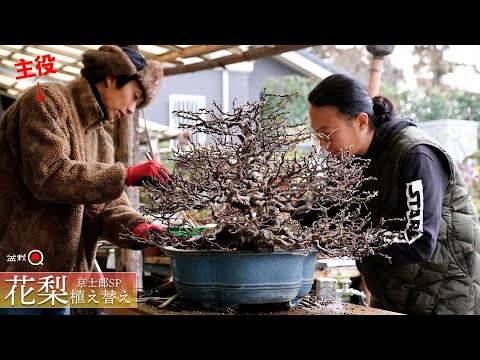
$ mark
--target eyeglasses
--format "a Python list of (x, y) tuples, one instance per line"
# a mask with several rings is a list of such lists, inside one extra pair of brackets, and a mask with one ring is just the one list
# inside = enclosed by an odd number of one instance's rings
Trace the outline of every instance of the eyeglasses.
[[(315, 142), (319, 147), (323, 147), (326, 150), (328, 150), (332, 142), (330, 136), (334, 133), (344, 125), (352, 118), (357, 115), (352, 115), (341, 125), (332, 131), (328, 134), (323, 133), (315, 132), (312, 133), (312, 137)], [(322, 145), (322, 142), (326, 143), (324, 144), (326, 145)]]

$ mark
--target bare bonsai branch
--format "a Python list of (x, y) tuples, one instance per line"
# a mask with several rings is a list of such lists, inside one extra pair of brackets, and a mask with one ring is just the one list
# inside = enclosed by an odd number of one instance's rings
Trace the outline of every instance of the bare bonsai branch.
[[(187, 120), (190, 125), (182, 124), (180, 128), (188, 128), (191, 132), (208, 134), (212, 140), (207, 147), (190, 143), (190, 147), (173, 149), (173, 159), (183, 172), (183, 177), (176, 167), (172, 175), (173, 185), (147, 184), (147, 192), (152, 205), (142, 211), (166, 224), (167, 232), (151, 234), (149, 241), (159, 247), (169, 245), (191, 249), (219, 249), (272, 251), (276, 249), (316, 249), (326, 256), (348, 256), (356, 259), (380, 252), (399, 234), (386, 231), (382, 223), (375, 227), (370, 226), (370, 216), (362, 216), (361, 209), (376, 193), (362, 191), (362, 184), (375, 179), (363, 177), (363, 171), (369, 162), (351, 156), (348, 148), (336, 156), (323, 151), (300, 154), (294, 149), (311, 136), (309, 128), (287, 125), (287, 95), (266, 94), (257, 102), (250, 102), (233, 108), (232, 112), (226, 114), (215, 102), (213, 110), (201, 109), (197, 112), (177, 111), (173, 114)], [(182, 238), (169, 231), (172, 226), (187, 226), (186, 221), (174, 217), (183, 209), (197, 215), (197, 220), (202, 224), (216, 224), (216, 227), (187, 238)], [(319, 214), (318, 220), (311, 226), (303, 226), (293, 218), (314, 211)], [(273, 97), (279, 101), (267, 103), (267, 97)]]

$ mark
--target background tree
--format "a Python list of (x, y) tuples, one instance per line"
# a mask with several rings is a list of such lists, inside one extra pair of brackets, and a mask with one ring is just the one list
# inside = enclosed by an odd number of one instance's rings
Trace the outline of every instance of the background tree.
[[(368, 84), (372, 54), (368, 52), (365, 45), (357, 45), (346, 48), (345, 46), (339, 47), (335, 45), (319, 45), (311, 48), (311, 51), (316, 54), (326, 62), (333, 64), (361, 81), (366, 85)], [(404, 71), (392, 65), (390, 60), (387, 55), (384, 59), (382, 78), (382, 83), (391, 84), (395, 84), (404, 79)]]
[(442, 84), (442, 79), (444, 75), (451, 72), (455, 69), (455, 65), (452, 61), (446, 60), (444, 55), (445, 51), (449, 49), (449, 45), (415, 45), (413, 50), (412, 55), (417, 57), (418, 61), (414, 66), (414, 69), (417, 74), (417, 85), (427, 88), (432, 87), (438, 87), (442, 85), (448, 88), (447, 85)]
[[(263, 85), (269, 93), (285, 94), (290, 106), (290, 112), (288, 116), (288, 125), (305, 125), (308, 117), (308, 93), (314, 88), (317, 83), (316, 79), (298, 75), (287, 75), (289, 76), (267, 78)], [(265, 100), (270, 104), (273, 105), (274, 98), (269, 97)], [(267, 106), (263, 109), (271, 109), (271, 106)], [(271, 110), (263, 110), (267, 112)]]
[[(316, 85), (321, 80), (316, 78), (310, 78), (300, 75), (289, 75), (281, 77), (271, 77), (265, 80), (263, 86), (270, 92), (281, 94), (296, 94), (288, 98), (291, 108), (288, 121), (289, 125), (302, 124), (306, 124), (305, 120), (308, 116), (308, 94)], [(312, 47), (311, 51), (317, 55), (324, 61), (332, 64), (351, 75), (359, 79), (367, 85), (369, 75), (370, 63), (372, 54), (367, 51), (365, 45), (352, 46), (348, 48), (340, 47), (333, 45), (321, 45)], [(387, 56), (384, 60), (384, 72), (382, 75), (382, 83), (392, 84), (392, 86), (403, 79), (403, 70), (397, 68), (393, 66)]]
[(419, 88), (415, 90), (408, 90), (398, 91), (397, 87), (387, 84), (382, 84), (380, 93), (390, 98), (394, 103), (398, 112), (403, 115), (411, 117), (414, 121), (426, 121), (442, 119), (454, 119), (480, 121), (480, 94), (461, 90), (453, 89), (447, 92), (442, 85), (433, 87), (426, 89)]

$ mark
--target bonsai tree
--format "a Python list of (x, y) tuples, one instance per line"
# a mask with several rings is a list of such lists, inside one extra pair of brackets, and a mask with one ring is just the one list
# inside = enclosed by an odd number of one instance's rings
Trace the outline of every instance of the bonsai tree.
[[(278, 249), (317, 249), (322, 255), (330, 257), (345, 256), (357, 259), (380, 251), (396, 235), (379, 226), (371, 227), (369, 216), (361, 216), (361, 207), (376, 194), (360, 190), (364, 182), (374, 180), (363, 176), (363, 170), (369, 162), (351, 156), (348, 148), (335, 157), (322, 149), (311, 152), (301, 153), (296, 150), (299, 144), (310, 138), (311, 131), (307, 126), (288, 125), (287, 95), (264, 94), (259, 101), (236, 106), (234, 100), (232, 113), (224, 113), (215, 102), (212, 110), (201, 109), (197, 112), (175, 111), (175, 115), (187, 120), (190, 125), (181, 124), (179, 128), (188, 128), (192, 133), (203, 132), (212, 139), (206, 147), (190, 142), (189, 146), (173, 150), (173, 159), (176, 164), (170, 184), (145, 184), (151, 204), (141, 210), (164, 224), (166, 232), (150, 232), (148, 241), (155, 246), (173, 246), (177, 248), (205, 250), (255, 250), (269, 252)], [(302, 216), (313, 211), (318, 213), (318, 220), (307, 226), (299, 222)], [(200, 232), (191, 223), (192, 216), (198, 225), (216, 224)], [(181, 226), (183, 234), (176, 231)], [(131, 232), (125, 236), (135, 237)]]

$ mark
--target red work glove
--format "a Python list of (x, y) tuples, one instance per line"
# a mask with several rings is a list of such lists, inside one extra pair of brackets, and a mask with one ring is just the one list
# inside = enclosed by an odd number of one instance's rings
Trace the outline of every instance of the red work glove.
[(143, 239), (148, 239), (148, 231), (164, 231), (164, 229), (162, 226), (148, 223), (141, 223), (136, 226), (131, 230), (134, 235)]
[(143, 182), (152, 182), (152, 179), (157, 179), (160, 183), (165, 185), (167, 181), (171, 181), (167, 168), (159, 163), (155, 160), (150, 160), (142, 164), (136, 166), (132, 166), (128, 167), (127, 172), (127, 176), (125, 182), (126, 186), (139, 186), (143, 185)]

